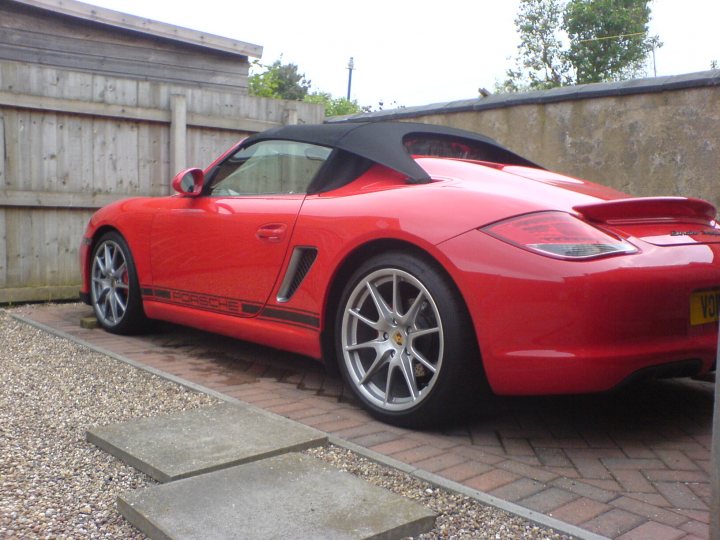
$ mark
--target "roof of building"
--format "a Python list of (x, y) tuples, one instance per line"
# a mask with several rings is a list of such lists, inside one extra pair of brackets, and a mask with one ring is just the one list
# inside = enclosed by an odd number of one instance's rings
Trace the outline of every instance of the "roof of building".
[(123, 13), (73, 0), (12, 0), (13, 2), (75, 18), (168, 40), (202, 47), (233, 54), (258, 58), (262, 56), (263, 48), (261, 46), (173, 25), (128, 14)]

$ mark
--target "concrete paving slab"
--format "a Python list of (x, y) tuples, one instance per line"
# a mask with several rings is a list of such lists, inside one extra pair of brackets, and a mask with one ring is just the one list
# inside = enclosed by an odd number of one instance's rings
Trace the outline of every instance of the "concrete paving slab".
[(336, 539), (392, 539), (418, 535), (433, 528), (435, 516), (430, 510), (414, 502), (372, 485), (309, 456), (292, 453), (242, 465), (118, 496), (118, 508), (125, 518), (153, 540), (164, 539), (284, 538), (305, 539), (331, 538)]
[(134, 420), (123, 423), (92, 428), (86, 432), (87, 441), (92, 443), (160, 482), (167, 482), (225, 468), (244, 463), (324, 444), (327, 442), (327, 434), (267, 412), (231, 404), (221, 404), (216, 406), (193, 410), (166, 416)]

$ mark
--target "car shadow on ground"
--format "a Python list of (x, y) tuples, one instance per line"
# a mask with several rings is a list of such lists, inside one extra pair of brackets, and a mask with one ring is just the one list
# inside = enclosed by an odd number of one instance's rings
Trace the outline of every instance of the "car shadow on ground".
[[(467, 433), (473, 439), (487, 440), (489, 432), (497, 439), (527, 439), (536, 444), (551, 444), (550, 439), (565, 443), (599, 448), (616, 447), (623, 442), (632, 441), (644, 444), (664, 443), (667, 448), (675, 441), (706, 436), (710, 431), (714, 399), (713, 383), (688, 379), (653, 379), (631, 383), (613, 391), (595, 394), (559, 396), (515, 397), (480, 395), (468, 406), (467, 414), (438, 432), (453, 435)], [(357, 402), (339, 377), (311, 358), (168, 323), (160, 323), (144, 338), (165, 349), (178, 351), (195, 362), (197, 371), (235, 379), (241, 384), (261, 379), (271, 379), (294, 384), (300, 389), (315, 394), (334, 397), (343, 402)], [(477, 437), (483, 431), (487, 436)]]
[(585, 440), (591, 447), (616, 440), (675, 440), (679, 437), (690, 437), (705, 434), (712, 421), (714, 394), (712, 384), (685, 379), (660, 379), (632, 383), (617, 390), (594, 394), (558, 396), (520, 397), (490, 396), (478, 400), (479, 406), (474, 414), (468, 416), (465, 420), (473, 425), (490, 427), (494, 424), (505, 436), (531, 438), (550, 434), (556, 438)]

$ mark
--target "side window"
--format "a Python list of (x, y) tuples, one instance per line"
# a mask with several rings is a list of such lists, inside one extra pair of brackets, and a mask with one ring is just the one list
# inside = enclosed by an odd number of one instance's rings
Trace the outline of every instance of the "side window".
[(330, 148), (304, 143), (285, 141), (263, 141), (240, 150), (220, 164), (211, 183), (210, 196), (243, 196), (305, 193), (310, 183), (331, 152)]

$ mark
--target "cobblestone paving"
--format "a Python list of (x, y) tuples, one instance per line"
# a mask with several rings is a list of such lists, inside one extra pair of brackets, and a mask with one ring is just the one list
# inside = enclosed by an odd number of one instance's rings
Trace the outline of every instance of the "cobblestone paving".
[(498, 398), (479, 400), (477, 409), (445, 432), (421, 432), (392, 427), (376, 421), (359, 408), (338, 379), (326, 375), (321, 365), (306, 358), (179, 327), (162, 325), (151, 336), (121, 337), (79, 327), (81, 317), (92, 315), (89, 307), (75, 303), (50, 306), (25, 306), (17, 310), (25, 316), (142, 363), (258, 406), (438, 475), (596, 533), (613, 538), (654, 540), (708, 538), (710, 491), (710, 455), (714, 383), (684, 380), (658, 381), (607, 395), (530, 398)]

